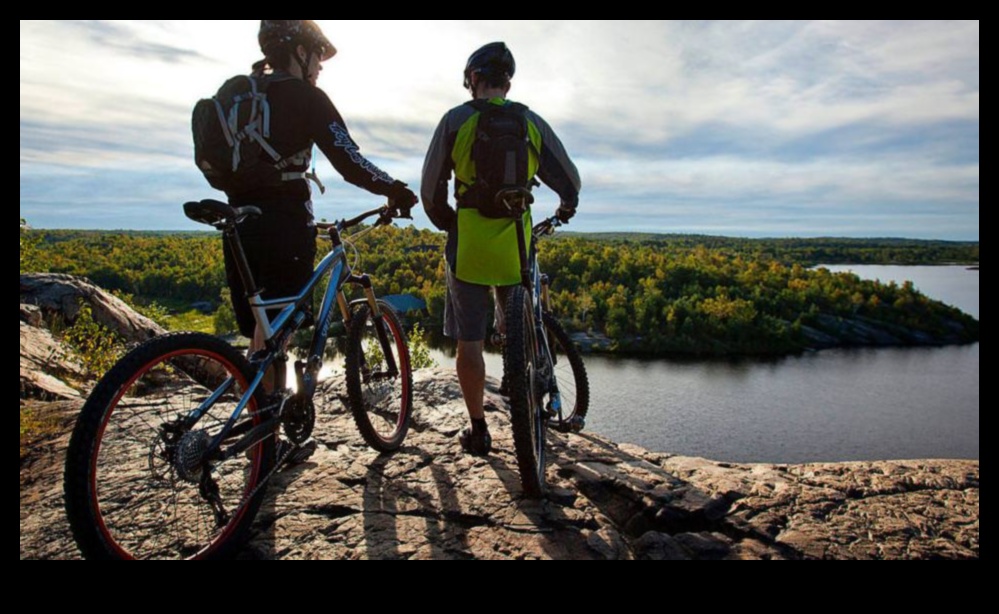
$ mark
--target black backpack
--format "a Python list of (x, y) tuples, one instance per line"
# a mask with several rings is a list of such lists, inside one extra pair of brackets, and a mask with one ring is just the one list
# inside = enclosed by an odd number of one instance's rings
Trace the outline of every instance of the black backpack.
[(471, 157), (476, 169), (475, 183), (462, 195), (465, 205), (477, 208), (482, 215), (493, 218), (510, 217), (512, 212), (496, 200), (496, 195), (501, 191), (513, 188), (520, 188), (530, 191), (532, 184), (532, 177), (528, 175), (529, 153), (533, 146), (530, 140), (526, 115), (528, 107), (519, 103), (497, 105), (484, 100), (477, 100), (467, 103), (480, 112), (476, 133), (471, 152)]
[(304, 178), (306, 174), (285, 172), (291, 166), (308, 167), (311, 149), (288, 157), (283, 157), (267, 142), (270, 135), (270, 108), (267, 98), (268, 85), (284, 78), (267, 76), (257, 77), (240, 75), (226, 81), (214, 97), (200, 100), (193, 109), (192, 128), (196, 163), (212, 187), (230, 194), (249, 191), (261, 186), (277, 185), (284, 181)]

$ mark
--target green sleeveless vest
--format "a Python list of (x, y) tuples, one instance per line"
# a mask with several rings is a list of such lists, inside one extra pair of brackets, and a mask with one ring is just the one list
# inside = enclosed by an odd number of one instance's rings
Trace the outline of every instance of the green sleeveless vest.
[[(494, 286), (518, 285), (521, 281), (521, 267), (516, 230), (516, 220), (487, 218), (472, 208), (458, 207), (458, 234), (455, 275), (459, 280), (469, 283)], [(479, 117), (478, 111), (468, 119), (458, 131), (452, 155), (458, 187), (458, 199), (475, 181), (475, 166), (471, 156)], [(529, 176), (533, 177), (538, 170), (539, 162), (536, 152), (541, 151), (541, 133), (532, 122), (528, 121), (528, 133), (534, 148), (529, 148)], [(530, 250), (532, 220), (531, 213), (527, 211), (521, 221)], [(506, 104), (505, 99), (495, 98), (489, 101), (494, 104)]]

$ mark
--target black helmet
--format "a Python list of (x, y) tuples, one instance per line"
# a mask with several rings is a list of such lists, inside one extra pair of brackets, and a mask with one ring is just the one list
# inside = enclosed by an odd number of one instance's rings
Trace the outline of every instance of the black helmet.
[(474, 52), (469, 58), (464, 73), (464, 88), (469, 88), (471, 84), (471, 74), (479, 73), (489, 77), (504, 77), (508, 79), (514, 76), (516, 65), (513, 55), (503, 42), (495, 42), (486, 45)]
[(313, 20), (261, 20), (258, 41), (263, 52), (266, 56), (268, 50), (279, 46), (300, 44), (311, 51), (318, 51), (321, 61), (327, 60), (334, 56), (337, 51)]

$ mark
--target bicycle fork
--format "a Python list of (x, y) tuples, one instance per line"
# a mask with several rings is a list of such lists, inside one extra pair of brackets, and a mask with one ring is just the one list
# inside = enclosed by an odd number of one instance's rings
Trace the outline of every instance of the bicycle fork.
[(367, 303), (371, 314), (373, 324), (382, 352), (388, 371), (381, 373), (369, 373), (366, 377), (377, 376), (391, 379), (398, 376), (400, 372), (388, 333), (382, 312), (375, 296), (369, 274), (358, 276), (351, 275), (349, 281), (362, 287), (365, 297), (362, 301)]

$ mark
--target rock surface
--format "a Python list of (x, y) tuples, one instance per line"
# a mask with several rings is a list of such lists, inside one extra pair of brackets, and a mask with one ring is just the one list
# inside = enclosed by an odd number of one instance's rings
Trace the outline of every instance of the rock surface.
[[(339, 399), (341, 384), (335, 379), (323, 389), (316, 435), (321, 447), (309, 462), (276, 475), (243, 557), (257, 559), (635, 559), (666, 560), (709, 559), (979, 559), (979, 462), (909, 461), (788, 466), (734, 465), (654, 453), (591, 435), (553, 435), (553, 461), (548, 471), (551, 493), (544, 503), (523, 500), (504, 400), (495, 393), (498, 382), (490, 380), (488, 398), (496, 452), (485, 460), (462, 454), (455, 438), (467, 419), (456, 380), (451, 372), (428, 370), (417, 373), (415, 424), (401, 452), (382, 457), (366, 448)], [(61, 487), (63, 455), (68, 435), (41, 445), (21, 471), (20, 512), (20, 558), (66, 559), (78, 556), (64, 517)], [(81, 402), (41, 404), (68, 423)]]
[(48, 328), (53, 322), (63, 327), (72, 325), (79, 313), (81, 301), (89, 304), (95, 321), (115, 332), (127, 342), (138, 343), (166, 331), (147, 318), (137, 313), (119, 299), (87, 281), (73, 276), (54, 274), (20, 275), (20, 397), (48, 400), (80, 398), (79, 384), (84, 378), (84, 372), (78, 363), (52, 335)]
[(67, 324), (73, 324), (79, 312), (81, 299), (91, 306), (94, 321), (117, 333), (128, 343), (141, 342), (164, 332), (163, 328), (144, 316), (137, 313), (121, 300), (86, 280), (73, 276), (58, 274), (32, 274), (20, 276), (20, 297), (22, 321), (25, 321), (25, 312), (37, 314), (32, 325), (38, 326), (49, 318), (56, 318)]

